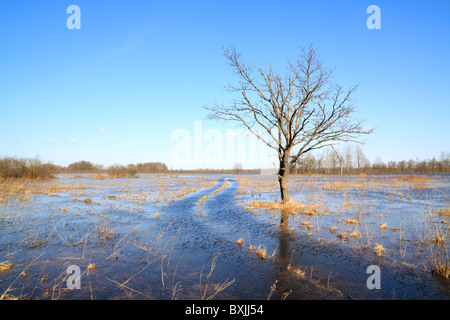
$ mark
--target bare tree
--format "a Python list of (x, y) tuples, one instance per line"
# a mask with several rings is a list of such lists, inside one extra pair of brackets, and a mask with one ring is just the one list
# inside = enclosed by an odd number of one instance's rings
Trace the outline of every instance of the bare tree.
[(233, 172), (234, 170), (236, 174), (239, 174), (243, 169), (243, 167), (241, 163), (240, 162), (236, 162), (233, 167)]
[(360, 134), (367, 134), (373, 131), (362, 126), (362, 122), (352, 120), (351, 116), (354, 111), (352, 96), (356, 90), (356, 86), (346, 91), (341, 86), (331, 82), (332, 71), (323, 67), (322, 63), (315, 50), (312, 46), (308, 48), (302, 48), (298, 60), (292, 63), (288, 61), (288, 68), (285, 75), (281, 75), (274, 71), (271, 65), (266, 71), (261, 67), (255, 68), (242, 62), (241, 55), (234, 48), (224, 49), (224, 54), (238, 79), (237, 85), (228, 85), (227, 90), (240, 94), (227, 106), (216, 103), (205, 108), (210, 112), (208, 117), (212, 119), (237, 121), (268, 146), (277, 152), (279, 162), (278, 177), (282, 202), (289, 201), (288, 182), (290, 166), (295, 163), (302, 155), (312, 150), (323, 148), (341, 142), (358, 141)]
[(345, 151), (345, 161), (347, 172), (347, 174), (350, 174), (350, 171), (353, 167), (353, 160), (352, 149), (350, 145), (347, 145), (345, 148), (344, 153)]
[(363, 172), (365, 157), (364, 153), (361, 147), (361, 146), (358, 145), (356, 148), (355, 152), (356, 156), (356, 163), (359, 174)]

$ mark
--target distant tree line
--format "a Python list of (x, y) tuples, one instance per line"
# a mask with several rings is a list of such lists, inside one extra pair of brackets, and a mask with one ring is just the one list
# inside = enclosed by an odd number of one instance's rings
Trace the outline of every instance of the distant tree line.
[(0, 178), (7, 179), (18, 179), (22, 178), (27, 179), (46, 179), (54, 177), (54, 174), (63, 173), (107, 173), (112, 176), (133, 176), (137, 173), (166, 172), (168, 171), (166, 164), (159, 162), (152, 162), (123, 165), (116, 164), (106, 167), (100, 164), (95, 164), (88, 161), (80, 161), (69, 164), (67, 167), (57, 165), (50, 163), (44, 163), (37, 158), (24, 158), (4, 157), (0, 159)]
[(383, 162), (379, 156), (371, 163), (360, 146), (353, 147), (347, 146), (342, 150), (330, 149), (318, 154), (308, 153), (298, 160), (291, 169), (293, 174), (359, 174), (363, 173), (368, 174), (450, 174), (450, 153), (442, 152), (437, 160), (435, 157), (425, 160), (413, 159), (407, 160)]
[(159, 162), (150, 162), (124, 165), (114, 164), (108, 167), (104, 167), (103, 165), (97, 164), (92, 163), (88, 161), (80, 161), (69, 164), (66, 168), (60, 167), (61, 172), (101, 172), (105, 171), (111, 173), (129, 172), (132, 175), (136, 173), (167, 172), (168, 168), (166, 164)]
[[(383, 162), (378, 156), (374, 162), (370, 162), (360, 146), (353, 147), (347, 146), (342, 150), (330, 149), (324, 152), (315, 154), (306, 152), (291, 168), (292, 174), (450, 174), (450, 152), (442, 152), (437, 160), (435, 157), (425, 160), (415, 159)], [(37, 158), (24, 158), (2, 157), (0, 161), (0, 178), (7, 179), (15, 179), (19, 178), (30, 179), (48, 179), (59, 173), (106, 173), (112, 176), (121, 177), (131, 177), (138, 173), (156, 173), (163, 172), (186, 173), (220, 173), (224, 174), (245, 172), (254, 174), (260, 170), (244, 170), (241, 164), (237, 164), (231, 169), (221, 169), (169, 170), (166, 164), (159, 162), (152, 162), (123, 165), (115, 164), (107, 167), (87, 161), (79, 161), (70, 164), (66, 167), (43, 162)]]

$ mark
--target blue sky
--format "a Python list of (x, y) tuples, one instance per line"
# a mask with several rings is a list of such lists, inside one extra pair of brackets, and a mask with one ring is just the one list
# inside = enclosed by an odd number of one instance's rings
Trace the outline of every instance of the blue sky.
[[(236, 128), (235, 124), (211, 122), (202, 107), (216, 101), (226, 103), (231, 97), (222, 88), (235, 79), (223, 56), (223, 47), (235, 46), (245, 60), (257, 65), (272, 63), (282, 73), (288, 60), (296, 60), (300, 46), (315, 45), (326, 66), (336, 67), (334, 80), (347, 87), (358, 84), (359, 88), (356, 94), (356, 117), (366, 119), (365, 124), (377, 130), (366, 139), (365, 152), (370, 161), (380, 156), (383, 161), (438, 157), (441, 151), (450, 152), (450, 92), (449, 87), (450, 63), (450, 1), (381, 1), (377, 0), (311, 1), (112, 1), (81, 0), (61, 1), (3, 0), (0, 9), (0, 156), (36, 157), (62, 165), (81, 160), (104, 164), (161, 161), (175, 168), (188, 168), (194, 164), (174, 164), (170, 153), (178, 143), (172, 137), (176, 130), (183, 129), (194, 134), (195, 121), (202, 121), (202, 130), (214, 129), (224, 133)], [(381, 8), (381, 30), (370, 30), (366, 27), (367, 7), (374, 4)], [(81, 30), (69, 30), (66, 25), (68, 5), (77, 4), (81, 10)]]

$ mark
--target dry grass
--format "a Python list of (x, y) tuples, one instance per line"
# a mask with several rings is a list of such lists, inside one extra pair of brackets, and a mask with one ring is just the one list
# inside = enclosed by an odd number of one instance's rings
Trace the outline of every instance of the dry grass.
[(5, 272), (10, 270), (10, 269), (15, 265), (7, 261), (3, 262), (1, 262), (0, 265), (0, 272)]
[(266, 249), (260, 246), (254, 251), (257, 256), (262, 259), (266, 259), (267, 258), (267, 254)]
[(212, 300), (215, 296), (235, 282), (235, 279), (229, 280), (231, 281), (226, 280), (221, 284), (214, 285), (214, 287), (211, 283), (211, 280), (212, 274), (216, 266), (218, 255), (216, 254), (213, 259), (211, 266), (210, 271), (206, 277), (205, 282), (203, 285), (202, 282), (203, 272), (201, 272), (200, 277), (200, 286), (201, 300)]
[(447, 262), (446, 264), (438, 264), (433, 267), (432, 272), (435, 275), (439, 277), (441, 277), (445, 279), (450, 279), (450, 266)]
[(0, 295), (0, 300), (19, 300), (19, 298), (9, 294), (4, 294)]
[(344, 233), (340, 233), (336, 236), (338, 236), (338, 238), (343, 239), (341, 240), (346, 241), (348, 240), (348, 236), (349, 236), (347, 233), (343, 232)]
[(350, 201), (349, 202), (345, 202), (343, 203), (343, 207), (346, 208), (354, 204)]
[(116, 234), (115, 230), (111, 229), (110, 222), (106, 218), (104, 214), (101, 214), (100, 219), (100, 221), (96, 223), (96, 230), (97, 232), (103, 240), (109, 240), (113, 238)]
[(389, 181), (392, 182), (426, 182), (430, 180), (430, 178), (419, 175), (400, 175), (398, 176), (393, 178), (389, 178)]
[(361, 238), (360, 234), (359, 234), (355, 229), (352, 233), (348, 234), (349, 237), (356, 238)]
[(205, 201), (211, 196), (218, 193), (219, 192), (225, 189), (229, 186), (228, 178), (227, 177), (221, 187), (215, 190), (208, 195), (205, 195), (198, 200), (197, 206), (201, 206), (203, 203)]
[(229, 186), (228, 178), (225, 178), (225, 180), (221, 187), (220, 188), (213, 191), (210, 195), (213, 195), (225, 189)]
[(331, 183), (332, 184), (328, 183), (323, 186), (323, 189), (328, 190), (350, 190), (350, 188), (364, 188), (373, 187), (377, 186), (375, 184), (366, 182), (366, 178), (358, 179), (357, 178), (357, 182), (336, 181), (335, 181)]
[(204, 201), (208, 199), (209, 195), (205, 195), (201, 197), (198, 201), (197, 206), (198, 206), (202, 205)]
[(242, 238), (240, 238), (234, 242), (238, 243), (237, 244), (242, 246), (244, 243), (244, 239)]
[(386, 250), (381, 244), (375, 244), (374, 251), (375, 255), (380, 258), (382, 255)]
[(413, 183), (410, 187), (412, 189), (427, 189), (429, 187), (427, 183), (423, 182), (417, 182)]
[(439, 245), (440, 244), (444, 243), (445, 242), (445, 238), (441, 235), (438, 232), (434, 237), (430, 239), (430, 241), (435, 243)]
[(315, 214), (320, 215), (326, 212), (326, 208), (322, 206), (313, 204), (307, 205), (301, 203), (297, 203), (295, 200), (291, 200), (284, 203), (271, 201), (266, 202), (264, 201), (255, 201), (250, 203), (246, 208), (250, 210), (256, 208), (262, 208), (268, 211), (281, 211), (285, 213), (294, 214), (304, 214), (310, 216)]
[(98, 268), (99, 267), (95, 264), (91, 263), (87, 266), (87, 270), (92, 271)]
[(359, 224), (360, 222), (358, 220), (349, 218), (350, 219), (344, 219), (344, 224)]
[(323, 186), (323, 189), (328, 190), (349, 190), (349, 184), (345, 182), (337, 181), (336, 181), (331, 184), (325, 184), (327, 185)]
[(450, 216), (450, 208), (447, 208), (443, 207), (443, 208), (435, 212), (438, 213), (439, 215), (446, 216)]
[(295, 268), (290, 266), (292, 265), (288, 265), (287, 268), (287, 270), (292, 272), (297, 277), (305, 279), (306, 277), (306, 268), (303, 270), (299, 268)]
[(249, 251), (253, 252), (259, 257), (263, 259), (266, 259), (267, 257), (267, 253), (265, 248), (261, 245), (257, 246), (259, 247), (252, 246), (254, 245), (249, 245), (248, 250), (249, 248)]

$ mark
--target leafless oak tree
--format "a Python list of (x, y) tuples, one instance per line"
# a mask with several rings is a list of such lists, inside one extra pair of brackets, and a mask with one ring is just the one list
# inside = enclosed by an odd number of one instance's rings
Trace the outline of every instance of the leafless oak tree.
[(352, 119), (354, 108), (352, 101), (352, 97), (357, 87), (355, 86), (347, 90), (331, 81), (332, 70), (325, 68), (315, 49), (311, 47), (301, 49), (299, 57), (294, 63), (288, 62), (287, 74), (281, 75), (272, 69), (272, 64), (266, 71), (261, 67), (256, 68), (242, 62), (241, 55), (234, 47), (224, 50), (224, 54), (238, 79), (237, 85), (230, 85), (226, 87), (229, 91), (238, 93), (238, 98), (234, 100), (227, 106), (216, 103), (210, 106), (205, 107), (209, 112), (208, 118), (218, 120), (230, 120), (237, 121), (268, 146), (277, 151), (279, 162), (278, 177), (282, 203), (289, 200), (288, 180), (290, 168), (302, 155), (310, 151), (343, 142), (359, 142), (360, 134), (371, 134), (372, 130), (362, 126), (362, 121)]

